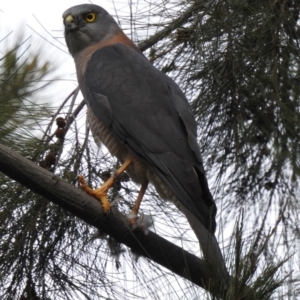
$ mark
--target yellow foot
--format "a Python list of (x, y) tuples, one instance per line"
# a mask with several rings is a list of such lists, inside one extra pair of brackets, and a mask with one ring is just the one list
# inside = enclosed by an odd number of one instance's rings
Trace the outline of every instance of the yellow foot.
[(82, 175), (81, 174), (78, 178), (78, 180), (80, 184), (81, 189), (85, 191), (88, 194), (92, 196), (101, 202), (103, 211), (105, 214), (108, 213), (111, 207), (111, 206), (107, 198), (107, 193), (110, 186), (109, 186), (105, 184), (99, 188), (97, 189), (91, 189), (86, 183)]

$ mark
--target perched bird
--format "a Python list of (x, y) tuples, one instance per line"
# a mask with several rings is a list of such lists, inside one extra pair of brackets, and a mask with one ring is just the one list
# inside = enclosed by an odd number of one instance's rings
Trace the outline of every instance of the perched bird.
[[(95, 140), (100, 141), (106, 146), (112, 155), (117, 157), (123, 165), (116, 173), (115, 177), (126, 170), (132, 180), (142, 186), (133, 209), (134, 214), (138, 213), (139, 206), (147, 187), (148, 183), (152, 183), (162, 199), (170, 200), (183, 212), (199, 240), (202, 251), (206, 260), (225, 268), (224, 261), (214, 234), (216, 226), (215, 219), (216, 207), (208, 186), (197, 140), (196, 123), (187, 99), (176, 83), (170, 78), (152, 65), (133, 42), (127, 37), (109, 13), (99, 6), (86, 4), (70, 7), (63, 15), (65, 30), (65, 37), (68, 48), (75, 61), (79, 85), (88, 107), (88, 122)], [(80, 181), (83, 187), (87, 192), (100, 199), (102, 203), (104, 212), (109, 211), (110, 205), (106, 197), (106, 193), (113, 183), (114, 176), (97, 190), (88, 189), (82, 177)]]

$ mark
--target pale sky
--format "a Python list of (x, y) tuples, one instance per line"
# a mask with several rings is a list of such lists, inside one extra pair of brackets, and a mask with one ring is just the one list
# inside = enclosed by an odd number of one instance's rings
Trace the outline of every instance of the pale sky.
[[(42, 53), (42, 57), (47, 60), (53, 61), (56, 70), (55, 74), (62, 80), (56, 84), (55, 89), (50, 90), (49, 97), (52, 98), (51, 92), (55, 91), (54, 99), (60, 94), (60, 99), (64, 99), (77, 85), (75, 70), (73, 59), (69, 54), (65, 44), (63, 29), (62, 15), (64, 11), (73, 6), (86, 3), (90, 3), (90, 1), (80, 0), (49, 0), (45, 1), (31, 0), (0, 0), (0, 60), (8, 46), (14, 44), (21, 28), (25, 34), (22, 38), (21, 42), (28, 38), (30, 38), (23, 47), (24, 50), (30, 45), (31, 50), (37, 49)], [(129, 8), (131, 0), (94, 0), (93, 4), (99, 5), (106, 9), (112, 16), (116, 15), (114, 3), (117, 6), (117, 14), (125, 16), (129, 18), (130, 12)], [(146, 0), (136, 1), (135, 8), (139, 12), (142, 6), (148, 5)], [(121, 26), (124, 29), (129, 28), (129, 22), (123, 19)], [(133, 33), (136, 37), (138, 31), (134, 29)], [(10, 33), (9, 38), (4, 38)], [(129, 35), (130, 31), (124, 31)], [(27, 52), (29, 58), (30, 53)], [(117, 18), (116, 21), (121, 21)]]
[[(72, 58), (69, 54), (64, 42), (62, 15), (65, 10), (72, 6), (85, 3), (89, 3), (89, 1), (79, 0), (50, 0), (46, 1), (28, 0), (0, 0), (0, 41), (2, 41), (0, 47), (0, 58), (9, 45), (15, 42), (19, 31), (25, 29), (25, 34), (22, 40), (30, 37), (30, 41), (27, 42), (26, 47), (30, 45), (32, 50), (38, 49), (42, 46), (43, 56), (45, 59), (50, 60), (57, 64), (56, 73), (63, 80), (56, 90), (60, 92), (63, 90), (62, 98), (71, 92), (76, 86), (76, 80), (74, 63)], [(111, 0), (95, 0), (94, 4), (100, 5), (114, 15), (115, 11)], [(11, 32), (12, 32), (8, 38), (4, 38)], [(123, 6), (127, 6), (125, 0)]]
[[(18, 28), (19, 24), (25, 21), (31, 26), (37, 29), (39, 23), (35, 20), (34, 15), (42, 24), (42, 25), (50, 31), (53, 30), (63, 30), (62, 21), (62, 15), (65, 10), (72, 6), (85, 3), (89, 3), (89, 1), (75, 0), (50, 0), (46, 1), (28, 0), (0, 0), (0, 22), (1, 26), (6, 25), (12, 28)], [(111, 13), (113, 13), (113, 8), (112, 1), (106, 0), (97, 0), (92, 2), (95, 4), (100, 5), (106, 9)]]

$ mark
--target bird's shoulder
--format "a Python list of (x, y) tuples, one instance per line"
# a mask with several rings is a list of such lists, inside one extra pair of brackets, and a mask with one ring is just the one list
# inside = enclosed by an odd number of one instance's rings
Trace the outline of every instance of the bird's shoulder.
[[(124, 44), (115, 44), (102, 48), (95, 52), (91, 58), (87, 67), (84, 86), (88, 88), (87, 94), (97, 94), (104, 95), (108, 100), (110, 107), (114, 114), (120, 122), (123, 118), (128, 129), (130, 124), (135, 131), (147, 124), (147, 129), (157, 136), (161, 136), (165, 140), (167, 139), (170, 145), (174, 144), (174, 148), (178, 148), (177, 144), (181, 143), (182, 150), (189, 146), (196, 156), (198, 161), (202, 162), (197, 141), (197, 125), (189, 104), (184, 94), (175, 82), (165, 74), (160, 71), (151, 64), (143, 54), (138, 52)], [(92, 103), (97, 100), (90, 96), (88, 100), (100, 116), (100, 107)], [(128, 120), (127, 115), (133, 115), (136, 117)]]
[[(133, 109), (150, 102), (153, 108), (157, 107), (170, 113), (177, 113), (181, 114), (183, 119), (186, 119), (195, 132), (196, 128), (196, 123), (189, 104), (185, 96), (178, 86), (172, 79), (152, 65), (146, 57), (139, 51), (123, 43), (116, 43), (100, 49), (94, 52), (89, 61), (85, 73), (85, 80), (91, 90), (112, 97), (122, 93), (123, 97), (114, 97), (117, 100), (122, 100), (123, 105), (131, 105)], [(126, 102), (124, 98), (128, 98)], [(162, 101), (155, 101), (158, 99)]]

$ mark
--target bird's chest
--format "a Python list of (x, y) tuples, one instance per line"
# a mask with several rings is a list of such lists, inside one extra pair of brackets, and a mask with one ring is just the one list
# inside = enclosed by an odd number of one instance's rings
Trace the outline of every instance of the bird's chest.
[(161, 198), (165, 200), (169, 200), (173, 202), (178, 206), (179, 202), (173, 193), (161, 179), (139, 158), (114, 136), (108, 127), (101, 123), (98, 118), (94, 115), (92, 111), (88, 108), (87, 116), (87, 120), (91, 130), (93, 136), (95, 141), (99, 146), (103, 143), (107, 148), (112, 155), (118, 158), (118, 160), (122, 163), (129, 157), (133, 158), (133, 162), (126, 171), (132, 180), (136, 183), (142, 184), (150, 182), (154, 185)]
[(95, 141), (98, 145), (104, 144), (112, 155), (117, 157), (117, 158), (121, 160), (126, 159), (126, 156), (128, 151), (125, 146), (114, 137), (109, 128), (102, 123), (93, 113), (90, 108), (88, 108), (87, 115), (87, 121), (92, 133), (93, 137)]
[(129, 167), (127, 171), (129, 175), (133, 181), (141, 184), (148, 181), (147, 176), (149, 169), (141, 160), (137, 157), (122, 143), (113, 135), (110, 129), (106, 126), (94, 115), (92, 111), (88, 107), (87, 116), (87, 120), (92, 133), (93, 137), (95, 141), (98, 145), (104, 144), (110, 153), (114, 156), (121, 162), (123, 162), (129, 157), (133, 158), (133, 164)]

